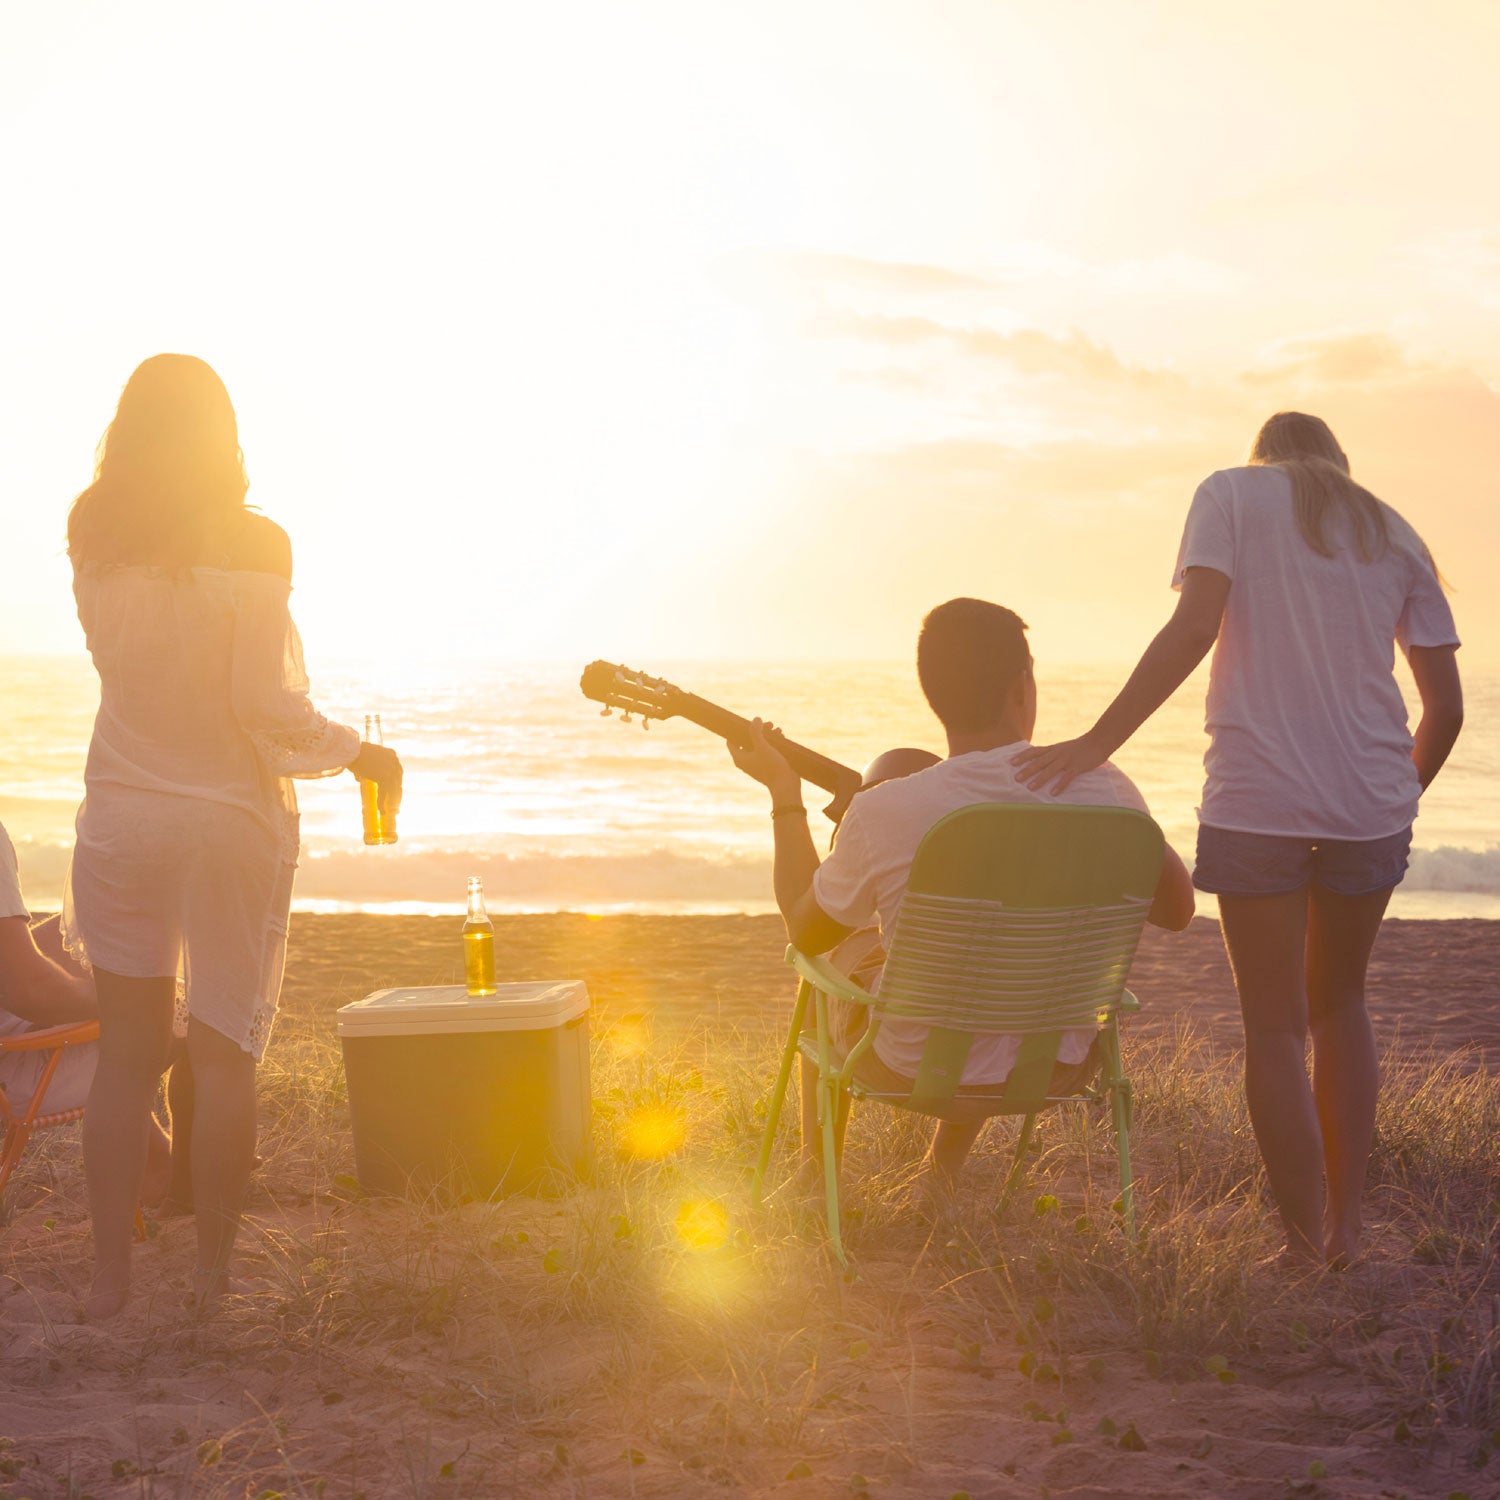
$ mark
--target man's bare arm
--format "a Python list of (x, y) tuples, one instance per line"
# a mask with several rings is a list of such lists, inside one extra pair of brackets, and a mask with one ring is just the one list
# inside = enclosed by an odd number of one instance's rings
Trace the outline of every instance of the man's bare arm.
[(1195, 896), (1189, 872), (1180, 856), (1169, 845), (1165, 847), (1163, 866), (1148, 914), (1147, 919), (1151, 924), (1173, 932), (1184, 930), (1191, 922), (1195, 908)]
[(0, 918), (0, 1005), (34, 1027), (48, 1027), (95, 1019), (98, 1013), (91, 979), (73, 974), (38, 950), (26, 917)]
[(789, 941), (804, 952), (816, 954), (834, 947), (851, 929), (831, 919), (818, 905), (811, 889), (820, 861), (802, 805), (801, 779), (774, 747), (774, 728), (764, 727), (757, 719), (752, 726), (752, 743), (747, 749), (729, 747), (736, 766), (766, 786), (770, 794), (775, 848), (773, 881), (775, 897), (786, 926)]

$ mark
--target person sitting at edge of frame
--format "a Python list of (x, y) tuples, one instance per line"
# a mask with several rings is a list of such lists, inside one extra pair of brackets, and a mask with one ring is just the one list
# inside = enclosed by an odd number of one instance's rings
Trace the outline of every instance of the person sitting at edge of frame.
[[(947, 735), (946, 760), (910, 750), (888, 752), (873, 763), (840, 826), (829, 858), (820, 862), (805, 815), (800, 778), (776, 748), (778, 730), (755, 719), (751, 746), (729, 750), (736, 766), (770, 790), (775, 847), (773, 890), (791, 943), (810, 955), (833, 950), (833, 963), (866, 989), (874, 990), (883, 958), (878, 935), (891, 931), (917, 848), (932, 825), (959, 808), (986, 802), (1075, 804), (1148, 810), (1144, 798), (1126, 775), (1108, 763), (1074, 779), (1063, 798), (1030, 789), (1012, 766), (1013, 757), (1029, 745), (1037, 714), (1037, 690), (1024, 622), (1011, 610), (987, 601), (960, 597), (938, 606), (924, 618), (917, 644), (917, 672), (924, 695)], [(860, 1073), (881, 1090), (909, 1092), (923, 1052), (927, 1028), (892, 1015), (883, 1022)], [(1180, 932), (1194, 916), (1191, 878), (1180, 857), (1168, 846), (1147, 920), (1159, 927)], [(1016, 1034), (976, 1035), (965, 1066), (962, 1086), (1004, 1084), (1021, 1046)], [(926, 1162), (933, 1182), (951, 1187), (983, 1124), (945, 1121), (938, 1124)], [(1070, 1092), (1086, 1084), (1097, 1065), (1093, 1030), (1064, 1033), (1053, 1091)], [(834, 1044), (845, 1055), (865, 1029), (864, 1008), (833, 1000), (829, 1009)], [(812, 1064), (802, 1059), (802, 1136), (804, 1160), (819, 1154)], [(847, 1119), (847, 1098), (835, 1127), (840, 1150)]]
[[(0, 1039), (23, 1037), (27, 1032), (96, 1020), (98, 1013), (93, 978), (65, 953), (56, 916), (33, 922), (23, 895), (16, 852), (4, 827), (0, 824)], [(95, 1040), (69, 1046), (59, 1061), (40, 1106), (41, 1114), (63, 1114), (85, 1106), (99, 1059), (99, 1042)], [(0, 1086), (17, 1116), (23, 1114), (41, 1080), (49, 1055), (42, 1051), (0, 1052)], [(154, 1205), (168, 1194), (173, 1166), (169, 1139), (153, 1115), (147, 1120), (147, 1163), (142, 1192), (144, 1202)]]

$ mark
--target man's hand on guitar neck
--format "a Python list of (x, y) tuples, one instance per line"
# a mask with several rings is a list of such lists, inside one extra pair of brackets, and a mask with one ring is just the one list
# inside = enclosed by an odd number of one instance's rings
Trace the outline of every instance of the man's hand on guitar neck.
[(729, 754), (738, 768), (770, 790), (774, 806), (798, 804), (801, 798), (801, 779), (776, 746), (785, 736), (773, 725), (756, 718), (751, 721), (751, 744), (743, 749), (729, 742)]
[(744, 748), (729, 744), (730, 755), (737, 767), (769, 790), (775, 846), (774, 884), (777, 903), (785, 922), (789, 941), (804, 952), (821, 953), (834, 946), (851, 930), (833, 921), (818, 907), (811, 888), (820, 863), (803, 807), (801, 778), (775, 746), (781, 732), (755, 718), (750, 725), (750, 744)]

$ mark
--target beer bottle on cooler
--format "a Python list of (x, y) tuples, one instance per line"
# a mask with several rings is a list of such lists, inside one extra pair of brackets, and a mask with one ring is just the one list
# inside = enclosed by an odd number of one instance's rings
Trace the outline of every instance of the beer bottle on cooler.
[(463, 929), (466, 987), (470, 996), (486, 996), (496, 993), (494, 953), (494, 928), (486, 910), (483, 896), (482, 881), (479, 877), (469, 877), (467, 915)]
[[(381, 799), (379, 785), (375, 781), (361, 779), (359, 783), (361, 796), (363, 827), (363, 842), (367, 845), (389, 845), (397, 841), (395, 808)], [(383, 746), (380, 715), (365, 715), (365, 742)]]

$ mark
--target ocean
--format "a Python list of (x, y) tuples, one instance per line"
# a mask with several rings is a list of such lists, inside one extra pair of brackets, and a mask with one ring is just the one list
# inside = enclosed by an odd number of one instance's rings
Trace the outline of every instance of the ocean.
[[(303, 851), (295, 904), (299, 910), (461, 911), (468, 875), (483, 876), (489, 907), (497, 911), (761, 912), (771, 910), (770, 831), (765, 794), (733, 768), (721, 741), (686, 720), (627, 725), (581, 697), (577, 680), (584, 663), (405, 665), (313, 661), (314, 700), (331, 716), (357, 725), (375, 711), (407, 768), (398, 844), (378, 849), (362, 845), (358, 789), (350, 776), (301, 783)], [(66, 869), (98, 688), (86, 656), (0, 657), (0, 817), (18, 848), (28, 901), (39, 911), (56, 907)], [(631, 663), (734, 710), (775, 720), (796, 740), (856, 767), (891, 745), (942, 746), (909, 662), (721, 663), (654, 661)], [(1500, 916), (1500, 673), (1466, 679), (1467, 725), (1452, 760), (1422, 804), (1411, 869), (1392, 903), (1392, 915), (1431, 918)], [(1169, 840), (1191, 864), (1204, 744), (1200, 671), (1115, 758), (1140, 786)], [(1039, 742), (1069, 737), (1085, 728), (1123, 682), (1128, 666), (1051, 666), (1039, 661)]]

